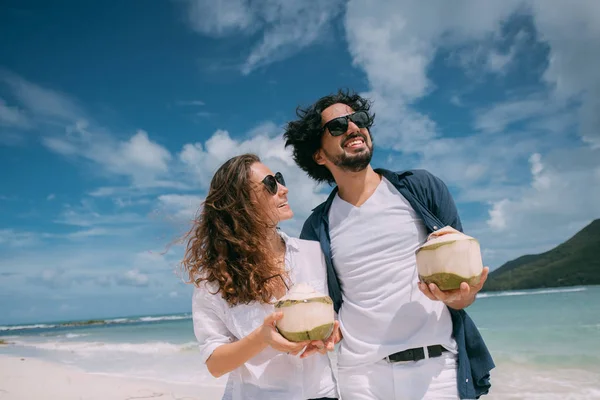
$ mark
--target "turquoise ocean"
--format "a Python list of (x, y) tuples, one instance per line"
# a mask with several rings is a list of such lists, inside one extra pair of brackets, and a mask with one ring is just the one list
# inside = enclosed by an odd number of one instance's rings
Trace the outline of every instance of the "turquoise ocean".
[[(482, 293), (468, 311), (480, 329), (497, 365), (492, 372), (492, 389), (487, 399), (600, 399), (600, 286), (584, 286), (569, 288)], [(169, 382), (218, 385), (224, 385), (226, 378), (213, 379), (199, 362), (190, 313), (173, 315), (132, 317), (107, 319), (102, 324), (90, 326), (68, 326), (58, 323), (0, 326), (0, 339), (10, 344), (0, 346), (0, 354), (38, 358), (79, 367), (91, 373), (154, 379)]]

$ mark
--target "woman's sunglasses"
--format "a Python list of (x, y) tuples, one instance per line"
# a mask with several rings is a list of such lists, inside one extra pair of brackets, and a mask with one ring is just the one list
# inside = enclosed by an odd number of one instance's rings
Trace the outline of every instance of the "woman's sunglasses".
[(339, 117), (331, 120), (326, 123), (323, 128), (323, 133), (325, 130), (329, 130), (330, 134), (335, 137), (339, 136), (347, 132), (348, 128), (348, 121), (352, 121), (358, 128), (367, 128), (371, 126), (372, 122), (370, 117), (366, 111), (360, 111), (355, 113), (344, 116)]
[(278, 183), (283, 186), (285, 186), (285, 181), (282, 174), (280, 172), (276, 172), (274, 176), (272, 175), (267, 175), (262, 181), (262, 182), (267, 190), (270, 194), (275, 195), (278, 191)]

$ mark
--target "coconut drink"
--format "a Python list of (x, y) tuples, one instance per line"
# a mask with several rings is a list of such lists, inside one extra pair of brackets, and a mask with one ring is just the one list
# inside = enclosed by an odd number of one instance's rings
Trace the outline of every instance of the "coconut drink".
[(276, 322), (276, 327), (279, 333), (287, 340), (293, 342), (299, 342), (309, 340), (325, 340), (331, 335), (334, 325), (334, 315), (333, 302), (329, 296), (318, 292), (309, 285), (305, 283), (300, 283), (291, 287), (288, 293), (276, 302), (274, 306), (277, 311), (283, 312), (283, 317)]
[(471, 287), (479, 283), (483, 269), (483, 265), (479, 242), (475, 239), (448, 226), (431, 234), (428, 240), (416, 252), (417, 267), (420, 280), (426, 284), (435, 283), (441, 291), (459, 289), (462, 282), (467, 282)]

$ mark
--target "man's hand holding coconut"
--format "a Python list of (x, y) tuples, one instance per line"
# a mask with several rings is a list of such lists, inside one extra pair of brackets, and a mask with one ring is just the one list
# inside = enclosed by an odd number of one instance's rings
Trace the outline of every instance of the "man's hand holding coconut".
[(479, 243), (473, 238), (462, 233), (451, 227), (447, 226), (430, 234), (426, 243), (417, 250), (417, 264), (420, 278), (419, 289), (431, 300), (444, 302), (447, 306), (457, 310), (465, 308), (474, 302), (477, 294), (483, 286), (488, 276), (489, 268), (483, 267)]

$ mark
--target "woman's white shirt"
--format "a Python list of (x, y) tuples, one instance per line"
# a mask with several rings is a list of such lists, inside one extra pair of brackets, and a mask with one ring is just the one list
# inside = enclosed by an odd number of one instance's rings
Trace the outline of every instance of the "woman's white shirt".
[[(242, 399), (303, 400), (312, 398), (327, 397), (338, 398), (338, 392), (329, 355), (316, 354), (303, 359), (267, 347), (266, 349), (229, 374), (228, 380), (223, 399), (237, 400)], [(216, 287), (204, 282), (194, 289), (193, 300), (193, 324), (196, 337), (199, 342), (201, 359), (204, 364), (215, 349), (221, 345), (236, 341), (248, 335), (262, 324), (265, 317), (275, 311), (272, 304), (261, 304), (257, 302), (230, 307), (219, 294), (214, 295)], [(327, 294), (326, 264), (318, 242), (289, 237), (285, 233), (280, 232), (286, 244), (285, 264), (293, 283), (305, 282), (311, 285), (314, 289)]]

